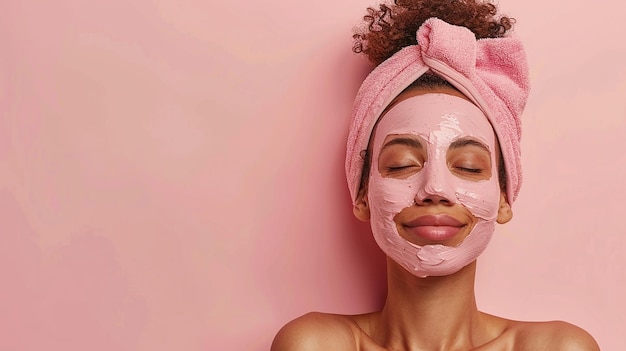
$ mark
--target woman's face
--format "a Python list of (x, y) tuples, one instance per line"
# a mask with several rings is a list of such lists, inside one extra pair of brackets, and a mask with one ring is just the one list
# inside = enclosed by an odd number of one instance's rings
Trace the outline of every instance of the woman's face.
[[(410, 270), (420, 270), (416, 266), (440, 265), (441, 247), (458, 248), (471, 235), (475, 237), (465, 243), (465, 248), (454, 254), (455, 270), (462, 260), (464, 266), (471, 262), (484, 250), (494, 230), (495, 222), (503, 219), (500, 212), (502, 206), (511, 211), (501, 194), (497, 175), (496, 158), (497, 145), (494, 131), (482, 111), (460, 94), (449, 88), (434, 90), (414, 90), (402, 94), (380, 119), (372, 142), (372, 163), (367, 194), (368, 207), (376, 240), (386, 253), (396, 260), (405, 261), (403, 265)], [(407, 244), (420, 250), (418, 262), (404, 248)], [(438, 245), (438, 252), (429, 254), (433, 245)], [(423, 247), (430, 247), (424, 253)]]

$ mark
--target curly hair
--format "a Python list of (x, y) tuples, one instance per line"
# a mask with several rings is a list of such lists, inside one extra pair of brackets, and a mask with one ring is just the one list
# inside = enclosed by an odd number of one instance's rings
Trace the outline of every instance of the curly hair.
[(450, 24), (467, 27), (479, 38), (494, 38), (504, 36), (506, 32), (512, 28), (515, 20), (506, 16), (497, 16), (497, 7), (490, 2), (478, 0), (394, 0), (392, 4), (380, 4), (378, 9), (371, 7), (367, 8), (367, 13), (363, 18), (367, 25), (362, 28), (355, 30), (353, 52), (366, 54), (370, 61), (377, 65), (385, 60), (404, 47), (417, 44), (416, 31), (428, 18), (436, 17)]

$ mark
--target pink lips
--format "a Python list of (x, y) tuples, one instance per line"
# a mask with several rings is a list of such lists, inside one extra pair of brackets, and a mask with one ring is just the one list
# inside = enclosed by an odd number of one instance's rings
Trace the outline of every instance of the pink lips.
[(461, 229), (465, 225), (456, 219), (447, 215), (425, 215), (409, 222), (404, 225), (409, 231), (426, 240), (441, 241), (447, 240), (455, 236)]

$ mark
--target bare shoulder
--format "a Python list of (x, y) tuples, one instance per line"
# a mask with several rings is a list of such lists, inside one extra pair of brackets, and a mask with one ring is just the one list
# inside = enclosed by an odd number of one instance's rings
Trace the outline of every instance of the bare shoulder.
[(311, 312), (293, 320), (285, 325), (276, 335), (272, 344), (271, 351), (287, 351), (296, 350), (303, 351), (326, 350), (357, 350), (357, 344), (355, 336), (355, 324), (348, 318), (344, 316), (315, 312)]
[(512, 328), (515, 332), (516, 350), (525, 350), (578, 351), (600, 351), (598, 344), (590, 334), (581, 328), (569, 323), (561, 321), (552, 321), (550, 322), (515, 322)]

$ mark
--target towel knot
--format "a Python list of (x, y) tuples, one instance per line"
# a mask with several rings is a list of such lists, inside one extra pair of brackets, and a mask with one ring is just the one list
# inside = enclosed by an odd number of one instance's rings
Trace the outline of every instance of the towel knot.
[(458, 72), (468, 77), (476, 65), (476, 38), (473, 32), (465, 27), (451, 25), (437, 18), (430, 18), (423, 23), (418, 30), (416, 35), (422, 55), (423, 60), (427, 63), (431, 60), (439, 61), (453, 68)]

